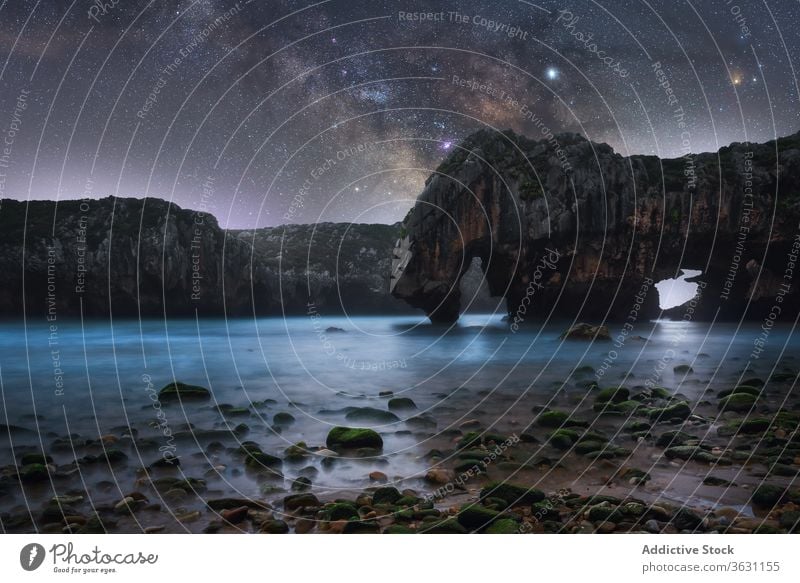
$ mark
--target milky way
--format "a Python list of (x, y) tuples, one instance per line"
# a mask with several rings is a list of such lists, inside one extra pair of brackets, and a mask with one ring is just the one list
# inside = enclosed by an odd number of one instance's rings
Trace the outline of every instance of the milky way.
[(402, 219), (429, 175), (462, 138), (480, 128), (511, 129), (535, 138), (551, 133), (574, 132), (611, 145), (621, 154), (644, 153), (668, 157), (713, 150), (735, 141), (765, 141), (800, 130), (798, 84), (800, 4), (794, 0), (554, 2), (539, 1), (432, 2), (331, 0), (320, 2), (77, 0), (73, 2), (4, 0), (0, 6), (0, 198), (59, 199), (115, 195), (172, 199), (181, 206), (210, 210), (229, 228), (326, 221), (391, 222)]

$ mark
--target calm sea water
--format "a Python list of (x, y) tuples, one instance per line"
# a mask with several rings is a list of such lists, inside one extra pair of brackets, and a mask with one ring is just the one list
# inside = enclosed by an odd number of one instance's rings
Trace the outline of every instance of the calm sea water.
[[(0, 464), (10, 463), (11, 446), (45, 443), (70, 433), (89, 439), (108, 434), (122, 435), (129, 426), (141, 436), (161, 440), (150, 394), (174, 379), (211, 388), (214, 398), (204, 403), (163, 406), (171, 433), (215, 429), (214, 438), (231, 445), (244, 438), (259, 442), (266, 451), (278, 452), (301, 439), (314, 446), (323, 445), (331, 425), (375, 426), (385, 438), (385, 453), (393, 472), (407, 476), (426, 467), (420, 456), (436, 445), (442, 431), (477, 417), (484, 426), (523, 427), (530, 421), (532, 404), (574, 404), (586, 391), (580, 387), (597, 376), (584, 365), (603, 372), (600, 385), (657, 383), (698, 400), (708, 387), (728, 386), (742, 375), (768, 377), (772, 371), (794, 366), (800, 338), (787, 325), (772, 328), (760, 359), (750, 359), (756, 338), (763, 338), (760, 324), (743, 325), (656, 321), (642, 323), (621, 342), (560, 341), (566, 322), (511, 331), (498, 315), (466, 315), (451, 329), (431, 325), (422, 317), (319, 317), (253, 319), (87, 322), (59, 321), (53, 330), (44, 322), (3, 324), (0, 336), (1, 422), (32, 430), (0, 444)], [(385, 390), (414, 400), (418, 411), (399, 413), (397, 422), (346, 422), (345, 413), (352, 407), (386, 408)], [(363, 481), (365, 468), (355, 460), (315, 477), (315, 484), (339, 489)], [(211, 438), (202, 435), (177, 442), (180, 459), (206, 467), (215, 462), (203, 452)], [(222, 404), (250, 408), (252, 413), (225, 419), (214, 406)], [(242, 493), (251, 494), (257, 487), (235, 472), (228, 478)], [(277, 431), (273, 426), (273, 415), (288, 411), (297, 421)], [(246, 435), (223, 437), (227, 428), (244, 421), (250, 428)], [(692, 365), (693, 374), (677, 374), (672, 369), (679, 364)], [(156, 453), (137, 453), (143, 466), (154, 461)], [(436, 424), (406, 422), (418, 415)], [(75, 457), (66, 454), (55, 463), (67, 463)], [(610, 326), (615, 337), (621, 327)]]

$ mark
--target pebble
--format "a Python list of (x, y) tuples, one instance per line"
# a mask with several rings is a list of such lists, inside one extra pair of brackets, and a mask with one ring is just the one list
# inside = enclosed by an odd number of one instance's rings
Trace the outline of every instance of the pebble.
[(613, 522), (609, 521), (602, 521), (597, 526), (597, 531), (601, 533), (610, 533), (615, 531), (616, 526)]
[(644, 526), (644, 530), (650, 533), (656, 533), (656, 534), (661, 532), (661, 527), (657, 521), (652, 519), (645, 522)]
[(193, 511), (182, 514), (176, 516), (176, 519), (181, 522), (193, 522), (197, 520), (201, 517), (201, 513), (198, 511)]
[(220, 513), (220, 515), (223, 519), (232, 524), (236, 524), (244, 520), (248, 517), (249, 508), (246, 506), (242, 506), (237, 508), (222, 510)]
[(163, 525), (157, 525), (153, 526), (145, 527), (144, 532), (146, 534), (152, 534), (161, 532), (165, 530), (165, 526)]
[(374, 471), (369, 474), (370, 480), (376, 482), (384, 483), (388, 481), (387, 475), (382, 472), (378, 471)]
[(426, 481), (436, 484), (445, 484), (455, 479), (455, 473), (451, 470), (439, 468), (435, 468), (428, 471), (425, 477)]

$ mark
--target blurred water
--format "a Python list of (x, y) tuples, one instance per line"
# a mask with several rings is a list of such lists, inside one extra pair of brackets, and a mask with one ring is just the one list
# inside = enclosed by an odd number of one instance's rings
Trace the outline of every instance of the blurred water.
[[(147, 391), (149, 381), (156, 390), (174, 379), (211, 388), (214, 398), (208, 402), (164, 406), (172, 433), (187, 429), (220, 430), (244, 421), (251, 429), (246, 436), (231, 436), (231, 440), (252, 439), (274, 453), (299, 440), (322, 446), (331, 425), (375, 426), (384, 438), (392, 472), (407, 476), (425, 468), (419, 457), (436, 444), (440, 432), (478, 415), (484, 425), (524, 427), (531, 419), (531, 403), (547, 403), (549, 399), (580, 398), (586, 381), (598, 378), (591, 370), (575, 370), (587, 365), (602, 373), (600, 386), (624, 382), (628, 387), (651, 382), (698, 399), (708, 387), (727, 386), (742, 375), (768, 377), (771, 371), (793, 364), (799, 341), (787, 325), (772, 328), (766, 349), (757, 360), (749, 359), (761, 326), (660, 321), (642, 323), (626, 336), (618, 336), (622, 326), (611, 326), (612, 342), (562, 341), (559, 337), (569, 322), (522, 328), (514, 334), (498, 315), (467, 315), (454, 327), (432, 326), (424, 318), (404, 317), (315, 317), (222, 320), (116, 321), (58, 322), (53, 331), (47, 323), (5, 323), (0, 334), (0, 379), (3, 383), (0, 422), (33, 430), (0, 444), (0, 464), (10, 464), (11, 445), (50, 443), (54, 437), (76, 432), (85, 438), (124, 433), (122, 426), (135, 428), (142, 437), (163, 438), (153, 426), (157, 414)], [(345, 407), (387, 408), (382, 390), (414, 399), (418, 411), (397, 413), (401, 421), (376, 423), (346, 422)], [(315, 483), (341, 488), (363, 479), (364, 470), (355, 459), (316, 479)], [(256, 402), (251, 414), (225, 420), (214, 407), (222, 403), (245, 408)], [(210, 439), (202, 437), (180, 444), (181, 453), (199, 454)], [(277, 432), (271, 418), (282, 411), (292, 413), (297, 422)], [(406, 423), (406, 418), (419, 415), (434, 420), (435, 427)], [(674, 365), (691, 364), (692, 375), (674, 373)], [(245, 490), (255, 487), (232, 475), (231, 479)], [(60, 392), (55, 377), (63, 377), (63, 388)], [(140, 457), (146, 466), (154, 455)], [(210, 464), (204, 454), (198, 463)], [(68, 463), (70, 455), (55, 462)]]

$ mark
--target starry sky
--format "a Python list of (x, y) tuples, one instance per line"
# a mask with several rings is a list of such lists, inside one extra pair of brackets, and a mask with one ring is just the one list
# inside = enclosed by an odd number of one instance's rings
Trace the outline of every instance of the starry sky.
[(239, 228), (325, 221), (392, 222), (402, 219), (432, 171), (460, 139), (479, 129), (511, 129), (538, 139), (544, 132), (577, 132), (626, 154), (645, 153), (668, 157), (713, 150), (735, 141), (765, 141), (800, 130), (797, 74), (800, 70), (800, 2), (793, 0), (616, 0), (567, 2), (515, 0), (454, 1), (310, 0), (0, 0), (0, 197), (27, 200), (116, 196), (157, 197), (215, 213), (223, 227)]

